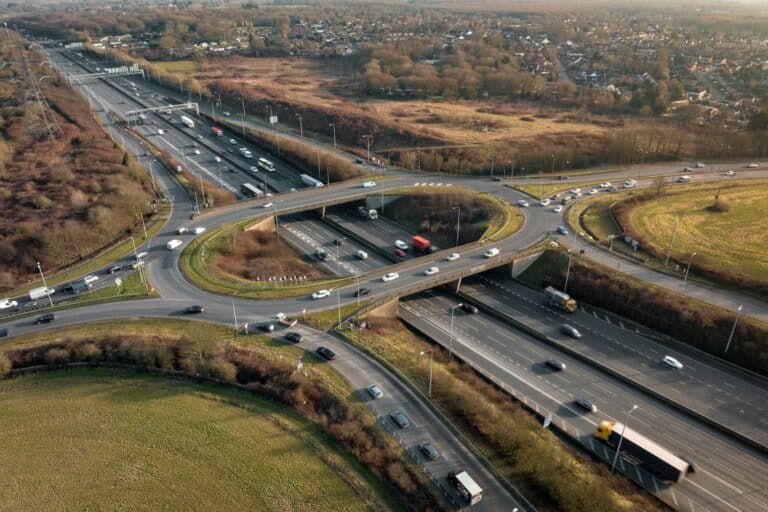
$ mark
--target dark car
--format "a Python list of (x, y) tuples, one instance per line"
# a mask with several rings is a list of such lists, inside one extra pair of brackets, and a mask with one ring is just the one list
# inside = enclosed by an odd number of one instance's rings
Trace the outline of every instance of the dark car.
[(419, 445), (419, 448), (427, 460), (437, 460), (439, 457), (439, 453), (435, 447), (429, 442), (424, 442)]
[(400, 429), (404, 429), (409, 427), (409, 422), (406, 416), (403, 412), (398, 410), (389, 414), (390, 418)]
[(576, 405), (590, 413), (597, 413), (597, 407), (590, 401), (583, 398), (574, 400)]
[(354, 295), (355, 297), (362, 296), (370, 294), (371, 290), (368, 288), (359, 288), (361, 289), (355, 291)]
[(558, 179), (561, 180), (569, 180), (570, 178), (570, 176), (559, 176)]
[(6, 328), (0, 328), (0, 338), (6, 337), (13, 333), (12, 332), (12, 331)]
[(461, 305), (461, 309), (465, 312), (469, 314), (475, 314), (479, 313), (479, 311), (477, 307), (471, 304), (465, 302)]
[(123, 270), (123, 269), (122, 265), (116, 265), (108, 269), (108, 274), (114, 274), (119, 272)]
[(266, 324), (262, 324), (258, 327), (264, 332), (273, 332), (275, 328), (274, 324), (270, 323), (264, 323)]
[(190, 314), (196, 314), (203, 313), (205, 310), (204, 306), (200, 305), (191, 305), (185, 309), (185, 313)]
[(321, 346), (316, 351), (318, 355), (327, 360), (332, 361), (330, 360), (335, 360), (336, 356), (336, 354), (331, 350), (326, 347), (322, 346)]
[(301, 342), (303, 338), (301, 334), (296, 332), (287, 332), (284, 336), (286, 340), (296, 343), (300, 343)]
[(501, 182), (502, 180), (502, 178), (498, 176), (493, 176), (491, 179), (492, 181), (497, 182)]
[(395, 248), (394, 250), (394, 254), (399, 257), (405, 257), (406, 255), (405, 251), (399, 248)]
[(342, 246), (343, 244), (343, 238), (339, 238), (334, 240), (334, 244), (337, 246)]
[(364, 162), (362, 158), (356, 158), (355, 161), (356, 164), (363, 164)]
[(550, 359), (545, 362), (546, 365), (550, 368), (556, 371), (562, 371), (566, 369), (566, 365), (562, 361), (554, 359)]
[(318, 250), (315, 254), (316, 258), (320, 261), (325, 261), (329, 258), (328, 253), (322, 250)]
[(563, 324), (560, 329), (562, 333), (566, 335), (575, 339), (580, 339), (582, 336), (580, 332), (574, 327), (568, 324)]
[(53, 322), (56, 318), (56, 315), (53, 313), (48, 313), (40, 316), (36, 319), (35, 324), (40, 324), (49, 323)]

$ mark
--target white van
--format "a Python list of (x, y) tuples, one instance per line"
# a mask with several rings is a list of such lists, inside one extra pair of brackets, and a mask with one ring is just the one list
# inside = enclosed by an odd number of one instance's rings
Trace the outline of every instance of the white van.
[(177, 239), (173, 239), (167, 243), (167, 247), (169, 250), (173, 250), (177, 248), (182, 245), (182, 241)]
[(258, 166), (263, 169), (269, 172), (274, 172), (276, 169), (274, 163), (273, 163), (265, 158), (259, 158), (258, 161)]
[(363, 250), (358, 250), (356, 253), (356, 257), (361, 260), (367, 260), (368, 258), (368, 253)]

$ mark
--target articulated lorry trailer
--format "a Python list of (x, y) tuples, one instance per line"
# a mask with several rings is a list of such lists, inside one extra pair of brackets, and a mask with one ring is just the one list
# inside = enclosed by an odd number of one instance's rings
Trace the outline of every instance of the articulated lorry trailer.
[(621, 439), (621, 450), (631, 458), (637, 461), (650, 472), (663, 480), (678, 483), (682, 482), (688, 473), (693, 471), (691, 464), (645, 436), (631, 429), (627, 428), (621, 423), (609, 420), (603, 420), (598, 426), (594, 434), (596, 438), (601, 439), (616, 450)]
[(553, 306), (570, 313), (576, 312), (577, 302), (567, 294), (558, 290), (551, 286), (548, 286), (544, 291), (545, 297), (545, 301), (547, 305)]

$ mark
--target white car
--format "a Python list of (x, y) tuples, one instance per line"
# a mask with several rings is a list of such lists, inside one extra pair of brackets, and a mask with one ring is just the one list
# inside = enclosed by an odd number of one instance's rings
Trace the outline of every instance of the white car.
[(0, 310), (8, 309), (10, 308), (14, 308), (18, 306), (18, 302), (7, 298), (5, 299), (0, 300)]
[(519, 200), (518, 201), (518, 205), (524, 208), (526, 208), (530, 206), (528, 202), (526, 200), (522, 199), (521, 199)]
[(684, 172), (692, 172), (696, 170), (695, 167), (687, 166), (685, 167), (684, 168)]
[(407, 244), (401, 240), (396, 240), (394, 244), (396, 248), (401, 249), (399, 250), (407, 251), (409, 248), (408, 244)]
[(162, 129), (158, 129), (157, 131), (158, 135), (162, 135), (164, 134), (164, 130)]
[(229, 143), (232, 145), (236, 145), (237, 143), (238, 142), (234, 139), (229, 139)]
[(201, 155), (201, 154), (200, 150), (196, 149), (193, 151), (195, 155)]
[(569, 191), (574, 195), (581, 193), (581, 189), (579, 188), (574, 188)]
[(661, 363), (669, 367), (674, 369), (678, 369), (678, 370), (683, 368), (683, 364), (678, 360), (675, 358), (671, 356), (664, 356), (662, 360), (661, 359)]
[(399, 278), (399, 274), (396, 272), (391, 272), (381, 277), (383, 282), (387, 282), (395, 280)]
[(367, 181), (362, 184), (363, 188), (375, 188), (376, 186), (376, 182), (372, 181)]
[(204, 233), (206, 230), (206, 228), (201, 226), (193, 228), (193, 232), (196, 236), (197, 235)]
[(705, 168), (706, 166), (707, 165), (702, 162), (697, 162), (695, 165), (696, 168)]
[(548, 198), (547, 198), (540, 200), (540, 204), (543, 208), (544, 207), (548, 206), (551, 202), (552, 201)]
[(562, 205), (558, 205), (553, 208), (553, 212), (557, 213), (561, 213), (563, 211), (563, 207)]
[(490, 249), (484, 253), (484, 257), (489, 258), (496, 257), (499, 253), (499, 249), (495, 247)]
[(593, 188), (588, 191), (589, 196), (590, 195), (594, 195), (598, 194), (599, 191), (597, 189)]
[(732, 170), (728, 170), (723, 173), (724, 176), (734, 176), (735, 174), (736, 173)]
[(97, 276), (92, 274), (90, 275), (85, 276), (83, 280), (85, 284), (90, 284), (98, 280), (100, 278)]
[(259, 172), (259, 168), (256, 166), (250, 166), (250, 168), (249, 168), (251, 172), (255, 173)]
[(439, 269), (436, 265), (425, 270), (424, 273), (425, 276), (431, 276), (436, 274), (439, 273)]
[(275, 205), (271, 202), (269, 202), (264, 204), (263, 203), (262, 208), (266, 209), (271, 208)]
[(218, 163), (222, 162), (222, 160), (220, 156), (214, 156), (214, 160)]
[(380, 388), (376, 385), (372, 384), (368, 386), (367, 385), (366, 389), (371, 398), (376, 399), (383, 397), (383, 393)]
[(746, 166), (748, 168), (757, 168), (760, 166), (756, 163), (752, 162), (753, 163), (747, 163)]
[(682, 175), (684, 176), (679, 176), (676, 180), (676, 182), (681, 183), (687, 183), (691, 181), (691, 176), (687, 175)]
[(223, 113), (222, 111), (222, 115), (226, 117), (232, 116), (230, 115), (232, 114), (228, 111), (224, 111)]
[(312, 299), (315, 300), (326, 298), (330, 296), (331, 294), (330, 290), (323, 289), (315, 292), (312, 295)]
[(460, 258), (460, 254), (456, 253), (452, 253), (446, 257), (445, 260), (450, 262), (458, 260)]
[(612, 183), (610, 182), (604, 182), (600, 184), (600, 188), (606, 189), (611, 187), (612, 185)]

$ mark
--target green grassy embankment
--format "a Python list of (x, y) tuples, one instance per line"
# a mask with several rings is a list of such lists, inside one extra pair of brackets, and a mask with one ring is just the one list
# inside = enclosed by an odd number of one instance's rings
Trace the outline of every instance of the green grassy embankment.
[(131, 372), (83, 369), (26, 376), (0, 382), (0, 426), (4, 440), (0, 445), (0, 457), (18, 462), (0, 466), (4, 510), (55, 510), (142, 509), (245, 510), (368, 511), (372, 505), (358, 495), (369, 485), (356, 462), (316, 427), (285, 406), (244, 392), (211, 385), (194, 384)]

